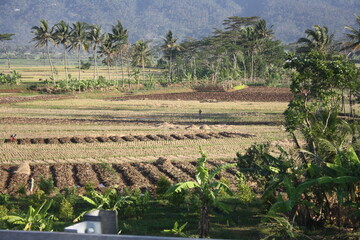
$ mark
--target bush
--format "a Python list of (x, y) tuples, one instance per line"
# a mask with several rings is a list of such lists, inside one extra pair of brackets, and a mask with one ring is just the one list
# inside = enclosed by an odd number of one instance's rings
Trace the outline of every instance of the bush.
[(89, 62), (85, 62), (81, 60), (81, 64), (80, 69), (85, 70), (91, 69), (89, 68), (93, 65)]
[(54, 182), (51, 178), (47, 179), (45, 179), (45, 178), (41, 176), (40, 179), (40, 181), (38, 185), (39, 185), (40, 190), (44, 191), (47, 195), (51, 194), (54, 190)]
[(5, 84), (14, 85), (18, 85), (19, 83), (18, 81), (21, 77), (21, 75), (17, 72), (14, 70), (9, 74), (0, 73), (0, 85)]
[(161, 196), (166, 193), (166, 192), (171, 185), (171, 183), (166, 177), (162, 176), (161, 176), (158, 181), (156, 185), (156, 190), (155, 190), (157, 195), (160, 196)]
[(148, 210), (150, 201), (150, 196), (149, 192), (141, 193), (142, 192), (138, 189), (137, 189), (132, 192), (130, 190), (126, 189), (125, 190), (125, 196), (127, 197), (127, 201), (121, 209), (123, 217), (140, 219), (145, 213)]
[(6, 194), (0, 194), (0, 205), (3, 205), (8, 203), (9, 201), (10, 196), (9, 195), (5, 193)]
[(72, 205), (69, 200), (68, 200), (65, 198), (64, 197), (60, 203), (59, 212), (59, 219), (64, 221), (71, 220), (74, 218), (74, 210)]
[(237, 186), (239, 194), (237, 195), (240, 197), (238, 197), (241, 202), (246, 204), (251, 202), (254, 200), (255, 196), (254, 192), (253, 191), (250, 186), (246, 183), (246, 179), (244, 175), (242, 173), (238, 173), (238, 181)]

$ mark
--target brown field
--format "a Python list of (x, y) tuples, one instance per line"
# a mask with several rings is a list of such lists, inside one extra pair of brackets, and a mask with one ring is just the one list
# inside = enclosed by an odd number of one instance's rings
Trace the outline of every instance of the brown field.
[[(95, 187), (112, 186), (135, 188), (145, 188), (152, 191), (159, 176), (163, 175), (173, 182), (187, 180), (193, 177), (195, 160), (199, 157), (199, 146), (206, 152), (211, 166), (234, 160), (237, 152), (244, 152), (252, 143), (268, 141), (286, 145), (290, 144), (282, 125), (283, 117), (282, 113), (285, 109), (291, 96), (288, 89), (254, 88), (231, 92), (217, 93), (197, 93), (193, 92), (146, 95), (122, 96), (118, 93), (110, 93), (105, 98), (103, 93), (98, 93), (79, 95), (55, 96), (40, 95), (36, 96), (20, 96), (16, 92), (0, 93), (0, 192), (12, 192), (22, 185), (28, 187), (32, 178), (36, 181), (42, 176), (52, 178), (58, 188), (77, 186), (81, 189), (86, 182), (92, 182)], [(229, 170), (224, 176), (235, 184), (235, 170)], [(26, 165), (28, 170), (24, 172), (17, 170), (21, 164)], [(14, 142), (10, 142), (9, 136), (14, 133), (18, 135)], [(156, 161), (160, 158), (167, 161)], [(258, 97), (262, 102), (255, 101)]]

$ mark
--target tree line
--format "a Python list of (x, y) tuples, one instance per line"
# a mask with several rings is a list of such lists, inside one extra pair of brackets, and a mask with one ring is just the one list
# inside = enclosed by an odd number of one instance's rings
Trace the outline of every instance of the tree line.
[[(91, 54), (93, 62), (93, 80), (98, 79), (98, 59), (102, 57), (102, 62), (108, 67), (108, 79), (111, 79), (110, 69), (113, 67), (120, 68), (122, 84), (123, 87), (125, 83), (124, 71), (127, 66), (129, 75), (129, 66), (141, 66), (141, 77), (143, 82), (153, 76), (145, 76), (145, 66), (155, 66), (166, 69), (163, 77), (167, 83), (180, 82), (189, 82), (193, 83), (202, 80), (214, 83), (225, 83), (240, 80), (246, 84), (256, 84), (279, 85), (282, 80), (289, 78), (289, 72), (283, 66), (287, 57), (288, 47), (274, 38), (273, 26), (268, 26), (265, 20), (258, 17), (242, 17), (234, 16), (223, 20), (223, 29), (215, 29), (212, 35), (201, 39), (188, 39), (180, 43), (171, 30), (166, 33), (161, 45), (153, 46), (151, 41), (140, 40), (133, 44), (128, 41), (129, 36), (128, 31), (119, 20), (111, 26), (111, 32), (104, 32), (100, 25), (92, 25), (82, 22), (76, 22), (71, 24), (61, 21), (50, 27), (47, 20), (41, 20), (39, 26), (33, 26), (31, 30), (34, 35), (32, 40), (35, 44), (35, 48), (44, 48), (51, 68), (51, 79), (55, 82), (55, 73), (50, 51), (50, 46), (61, 46), (63, 50), (63, 58), (66, 83), (69, 79), (67, 53), (72, 52), (77, 55), (78, 67), (78, 80), (81, 79), (81, 66), (80, 55)], [(344, 26), (348, 31), (345, 42), (334, 42), (334, 35), (330, 34), (326, 26), (313, 25), (313, 28), (305, 31), (306, 37), (301, 38), (293, 45), (291, 50), (299, 54), (303, 54), (313, 50), (319, 51), (323, 53), (344, 54), (349, 57), (355, 56), (359, 48), (360, 16), (355, 16), (359, 29), (348, 26)], [(5, 33), (0, 36), (1, 43), (10, 40), (14, 34)], [(140, 71), (134, 71), (133, 76), (139, 85), (140, 77)], [(153, 58), (154, 51), (159, 56), (155, 64)], [(8, 66), (10, 62), (8, 58)]]

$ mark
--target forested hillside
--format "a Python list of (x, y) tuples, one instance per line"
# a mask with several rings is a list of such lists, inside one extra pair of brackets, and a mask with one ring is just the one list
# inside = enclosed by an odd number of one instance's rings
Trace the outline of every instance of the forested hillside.
[(132, 42), (141, 39), (160, 39), (170, 29), (181, 39), (188, 37), (200, 38), (208, 35), (216, 28), (221, 28), (223, 20), (230, 16), (250, 16), (257, 15), (266, 20), (274, 28), (276, 36), (283, 41), (290, 42), (302, 37), (305, 30), (315, 24), (328, 26), (331, 32), (337, 33), (337, 37), (341, 36), (345, 24), (353, 24), (354, 14), (360, 13), (360, 3), (356, 0), (284, 0), (280, 1), (276, 0), (190, 0), (104, 0), (99, 1), (79, 0), (1, 0), (0, 5), (0, 33), (16, 33), (13, 43), (25, 45), (33, 38), (30, 32), (31, 27), (38, 24), (41, 19), (47, 19), (51, 25), (63, 20), (69, 22), (82, 21), (92, 24), (100, 24), (106, 30), (119, 19), (129, 31), (129, 37)]

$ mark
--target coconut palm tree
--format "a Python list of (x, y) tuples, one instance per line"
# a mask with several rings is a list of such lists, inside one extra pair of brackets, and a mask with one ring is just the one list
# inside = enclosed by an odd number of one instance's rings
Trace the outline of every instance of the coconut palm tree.
[(318, 25), (314, 25), (313, 28), (315, 30), (309, 29), (308, 29), (304, 32), (308, 35), (306, 38), (300, 38), (297, 42), (303, 44), (303, 46), (298, 49), (297, 48), (297, 52), (302, 53), (306, 53), (312, 51), (310, 50), (315, 50), (320, 52), (323, 53), (327, 53), (333, 51), (333, 40), (334, 34), (329, 35), (328, 29), (326, 26), (322, 27)]
[(148, 46), (148, 43), (150, 42), (141, 40), (139, 41), (137, 41), (133, 46), (132, 64), (133, 66), (140, 65), (142, 66), (142, 78), (144, 82), (144, 80), (145, 64), (151, 62), (151, 51)]
[(88, 33), (88, 38), (92, 47), (93, 56), (94, 62), (94, 79), (97, 79), (97, 49), (98, 47), (102, 42), (104, 38), (104, 35), (100, 32), (102, 32), (101, 26), (97, 25), (92, 25), (88, 28), (90, 28), (90, 30)]
[(116, 51), (120, 56), (120, 61), (122, 77), (122, 84), (124, 87), (125, 82), (124, 81), (124, 71), (123, 66), (124, 58), (124, 54), (128, 48), (128, 36), (127, 29), (125, 29), (122, 25), (120, 21), (117, 21), (117, 24), (112, 26), (112, 32), (109, 34), (110, 38), (114, 45)]
[(2, 42), (4, 46), (3, 46), (5, 54), (6, 54), (8, 61), (8, 68), (11, 69), (10, 63), (10, 59), (6, 48), (5, 43), (4, 45), (5, 41), (7, 41), (12, 40), (12, 36), (16, 35), (12, 33), (2, 33), (4, 34), (0, 34), (0, 42)]
[(181, 50), (181, 46), (176, 43), (177, 40), (178, 39), (173, 37), (173, 34), (171, 30), (169, 30), (164, 39), (164, 44), (161, 46), (163, 50), (165, 56), (168, 60), (169, 64), (169, 79), (171, 83), (173, 79), (173, 69), (172, 71), (173, 60), (177, 52)]
[(359, 51), (360, 51), (360, 15), (356, 15), (356, 21), (358, 26), (356, 27), (359, 29), (356, 29), (347, 25), (344, 28), (351, 32), (345, 34), (348, 40), (348, 41), (343, 43), (343, 50), (350, 50), (350, 52), (348, 55), (348, 56)]
[(103, 63), (104, 61), (108, 67), (108, 77), (110, 81), (111, 79), (110, 72), (110, 68), (112, 64), (113, 61), (113, 57), (115, 53), (115, 48), (113, 43), (110, 38), (108, 33), (105, 33), (103, 36), (103, 41), (102, 41), (100, 46), (99, 47), (98, 54), (99, 52), (100, 56), (104, 57)]
[(54, 39), (56, 44), (60, 44), (63, 46), (64, 54), (64, 66), (65, 70), (66, 80), (68, 83), (68, 78), (67, 59), (67, 51), (71, 43), (70, 38), (70, 29), (69, 24), (62, 20), (63, 21), (61, 21), (55, 25)]
[(49, 43), (55, 43), (54, 38), (53, 32), (54, 28), (52, 27), (50, 28), (47, 20), (40, 20), (40, 25), (38, 26), (33, 26), (32, 29), (32, 33), (36, 36), (31, 40), (35, 42), (35, 47), (41, 47), (41, 48), (45, 46), (47, 51), (47, 54), (51, 69), (53, 82), (54, 81), (55, 81), (53, 64), (50, 56), (49, 47)]
[(88, 42), (87, 33), (88, 24), (83, 22), (77, 22), (72, 25), (70, 33), (71, 37), (71, 41), (70, 50), (73, 50), (77, 52), (78, 60), (78, 70), (79, 70), (78, 75), (78, 79), (80, 82), (81, 73), (80, 58), (80, 54), (81, 48), (84, 52), (88, 50), (89, 46)]

